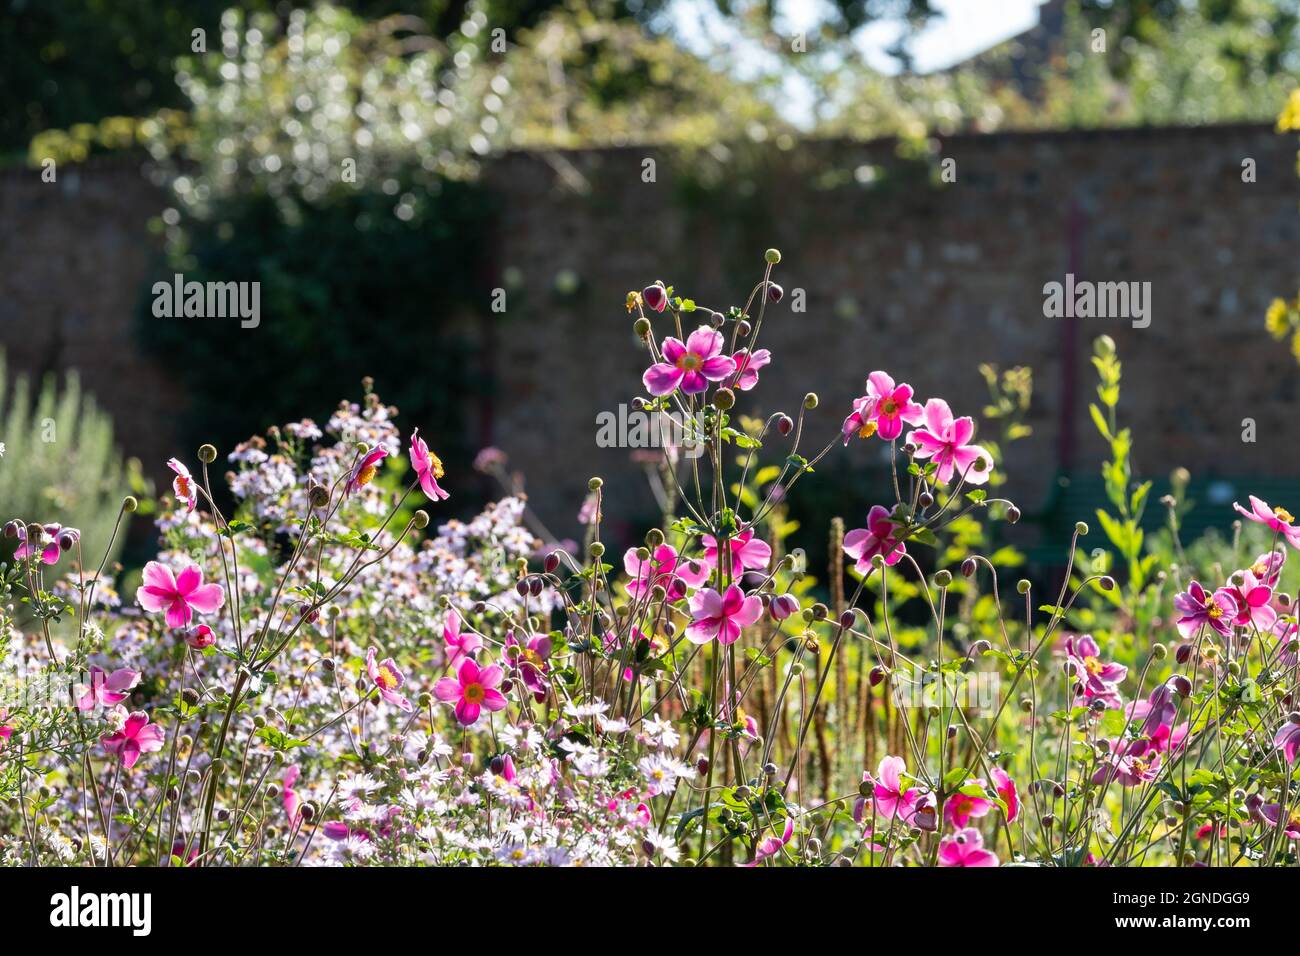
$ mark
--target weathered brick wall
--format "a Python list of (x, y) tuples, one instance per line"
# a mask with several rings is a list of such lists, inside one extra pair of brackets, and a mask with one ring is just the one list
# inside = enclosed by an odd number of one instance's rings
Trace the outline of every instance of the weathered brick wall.
[[(635, 472), (626, 450), (596, 448), (596, 415), (634, 396), (645, 362), (622, 304), (626, 291), (659, 277), (714, 308), (740, 303), (759, 273), (764, 246), (780, 246), (786, 301), (770, 311), (762, 339), (776, 355), (749, 407), (793, 410), (809, 388), (823, 401), (808, 427), (816, 440), (831, 436), (868, 371), (881, 366), (915, 385), (920, 395), (943, 394), (958, 412), (978, 413), (986, 398), (977, 363), (1029, 364), (1037, 375), (1032, 438), (1013, 447), (1009, 493), (1030, 508), (1042, 500), (1063, 453), (1090, 468), (1100, 454), (1085, 413), (1094, 388), (1087, 359), (1093, 334), (1113, 334), (1126, 365), (1124, 406), (1137, 435), (1139, 467), (1156, 474), (1182, 464), (1205, 474), (1300, 475), (1300, 449), (1291, 428), (1300, 373), (1287, 350), (1264, 333), (1261, 316), (1270, 297), (1296, 288), (1297, 190), (1294, 141), (1254, 126), (956, 137), (942, 143), (939, 153), (956, 160), (957, 182), (939, 190), (903, 178), (873, 190), (853, 176), (861, 165), (894, 163), (890, 144), (809, 143), (786, 154), (742, 208), (685, 203), (669, 163), (660, 162), (657, 183), (642, 183), (640, 149), (566, 153), (561, 164), (531, 155), (505, 156), (488, 175), (502, 193), (493, 264), (509, 291), (505, 316), (495, 316), (492, 343), (499, 386), (488, 413), (493, 439), (525, 473), (536, 507), (559, 534), (570, 533), (590, 474), (611, 478), (610, 516), (649, 499), (639, 485), (623, 491), (613, 479)], [(12, 365), (34, 371), (73, 366), (116, 417), (129, 452), (160, 461), (173, 408), (184, 397), (175, 373), (140, 359), (129, 325), (151, 249), (143, 224), (164, 202), (130, 165), (106, 164), (61, 174), (59, 186), (45, 186), (28, 170), (0, 176), (0, 337)], [(1065, 321), (1044, 318), (1042, 286), (1072, 271), (1083, 280), (1152, 282), (1151, 327), (1136, 330), (1125, 320), (1078, 319), (1072, 361)], [(1062, 396), (1072, 396), (1074, 441), (1060, 439)], [(880, 446), (858, 442), (843, 460), (859, 465)], [(580, 281), (575, 293), (557, 292), (556, 278), (570, 269)], [(1260, 441), (1241, 443), (1241, 419), (1255, 418)], [(806, 313), (789, 312), (793, 289), (806, 292)], [(1257, 182), (1242, 183), (1241, 161), (1255, 159)], [(574, 193), (572, 170), (586, 178), (587, 189)]]

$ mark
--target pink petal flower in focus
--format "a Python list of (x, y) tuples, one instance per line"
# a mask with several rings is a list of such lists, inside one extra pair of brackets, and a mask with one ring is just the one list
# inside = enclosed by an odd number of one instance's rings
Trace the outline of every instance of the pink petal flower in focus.
[(85, 686), (85, 691), (77, 702), (78, 709), (84, 712), (92, 711), (100, 707), (109, 707), (117, 704), (126, 699), (131, 691), (140, 681), (140, 673), (124, 668), (109, 673), (93, 665), (90, 670), (90, 682)]
[(453, 704), (456, 719), (462, 726), (471, 726), (478, 720), (483, 708), (493, 713), (507, 707), (507, 700), (498, 689), (504, 677), (504, 672), (500, 666), (492, 665), (481, 669), (473, 659), (466, 658), (461, 664), (456, 677), (444, 677), (435, 684), (434, 694), (441, 701)]
[(101, 740), (101, 744), (106, 751), (117, 755), (125, 768), (130, 769), (135, 765), (141, 754), (155, 752), (162, 749), (164, 741), (164, 731), (156, 724), (151, 724), (147, 715), (142, 712), (135, 712), (128, 716), (122, 729), (104, 736)]
[(344, 494), (347, 496), (369, 484), (377, 474), (379, 463), (388, 456), (387, 448), (382, 445), (377, 445), (359, 458), (345, 485)]
[(721, 333), (706, 326), (701, 326), (688, 337), (686, 344), (674, 337), (667, 337), (662, 344), (662, 355), (665, 361), (651, 366), (643, 375), (643, 382), (650, 394), (657, 396), (669, 395), (679, 387), (685, 394), (696, 394), (706, 390), (709, 382), (720, 382), (735, 372), (735, 364), (732, 358), (721, 355), (725, 339)]
[(1263, 524), (1281, 535), (1292, 547), (1300, 548), (1300, 527), (1293, 526), (1294, 518), (1287, 510), (1279, 506), (1270, 508), (1269, 504), (1252, 495), (1248, 497), (1252, 508), (1248, 511), (1238, 503), (1234, 502), (1233, 508), (1252, 521)]
[(866, 528), (852, 530), (845, 534), (842, 547), (845, 553), (855, 560), (855, 569), (862, 574), (869, 574), (873, 568), (872, 559), (877, 554), (882, 556), (885, 564), (891, 566), (897, 563), (906, 551), (906, 547), (898, 538), (898, 526), (891, 520), (889, 510), (877, 504), (868, 512)]
[(973, 828), (966, 828), (953, 835), (943, 837), (940, 842), (939, 863), (940, 867), (995, 867), (999, 865), (997, 857), (990, 851), (984, 849), (981, 833)]
[(732, 584), (723, 595), (712, 589), (701, 589), (688, 600), (693, 619), (686, 632), (687, 639), (696, 644), (705, 644), (716, 638), (723, 645), (734, 643), (740, 636), (742, 628), (754, 624), (763, 613), (761, 599), (751, 596), (747, 598), (738, 586)]
[(948, 404), (943, 399), (931, 398), (924, 407), (924, 428), (914, 429), (908, 436), (907, 441), (918, 448), (914, 456), (919, 459), (931, 459), (938, 465), (936, 477), (940, 483), (947, 484), (955, 473), (962, 475), (967, 484), (978, 485), (987, 483), (992, 471), (992, 459), (988, 452), (980, 446), (969, 444), (974, 432), (974, 421), (968, 416), (954, 419)]
[(178, 628), (188, 626), (195, 612), (213, 613), (224, 605), (225, 591), (218, 583), (203, 585), (201, 572), (196, 565), (188, 565), (175, 577), (169, 567), (152, 560), (144, 568), (142, 585), (137, 591), (137, 601), (148, 612), (166, 611), (166, 626)]
[(444, 471), (441, 461), (437, 456), (430, 453), (426, 442), (418, 437), (418, 428), (412, 432), (410, 443), (410, 455), (412, 464), (416, 471), (422, 491), (432, 501), (447, 500), (451, 495), (438, 485), (437, 479), (443, 477)]

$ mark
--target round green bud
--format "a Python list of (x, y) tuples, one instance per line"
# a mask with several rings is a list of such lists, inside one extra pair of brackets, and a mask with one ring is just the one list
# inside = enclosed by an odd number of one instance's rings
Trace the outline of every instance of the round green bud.
[(600, 558), (605, 552), (605, 547), (601, 542), (597, 541), (591, 543), (588, 550), (592, 558)]
[(594, 492), (600, 489), (603, 485), (603, 480), (599, 477), (592, 477), (588, 483), (589, 490)]
[(782, 258), (781, 253), (777, 248), (770, 248), (765, 251), (764, 258), (767, 263), (773, 265), (779, 264)]
[(817, 394), (813, 392), (810, 392), (805, 395), (803, 403), (805, 408), (809, 410), (815, 409), (818, 405), (819, 401)]
[(934, 574), (934, 582), (937, 587), (944, 588), (950, 586), (952, 579), (951, 573), (945, 569), (941, 569)]
[(1023, 595), (1028, 593), (1031, 588), (1031, 583), (1026, 579), (1020, 579), (1017, 583), (1016, 587), (1018, 592)]
[(422, 509), (418, 509), (414, 514), (412, 518), (412, 524), (417, 529), (425, 529), (429, 524), (430, 518), (427, 512)]
[(124, 499), (122, 508), (125, 513), (134, 513), (138, 508), (138, 500), (133, 496), (128, 495)]
[(217, 451), (214, 445), (204, 443), (198, 450), (198, 457), (201, 462), (209, 464), (215, 461), (217, 457)]

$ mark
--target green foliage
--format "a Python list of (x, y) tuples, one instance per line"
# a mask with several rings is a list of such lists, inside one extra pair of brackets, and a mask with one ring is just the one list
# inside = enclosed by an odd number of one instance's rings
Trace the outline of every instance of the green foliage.
[[(9, 387), (3, 353), (0, 353), (0, 441), (5, 446), (0, 461), (0, 520), (18, 518), (28, 522), (55, 522), (80, 529), (85, 540), (102, 549), (108, 542), (121, 505), (124, 487), (145, 494), (138, 461), (124, 462), (114, 444), (112, 423), (90, 396), (83, 396), (76, 373), (69, 373), (60, 390), (54, 375), (48, 376), (37, 393), (24, 376), (18, 376)], [(93, 559), (97, 563), (102, 554), (97, 552)]]

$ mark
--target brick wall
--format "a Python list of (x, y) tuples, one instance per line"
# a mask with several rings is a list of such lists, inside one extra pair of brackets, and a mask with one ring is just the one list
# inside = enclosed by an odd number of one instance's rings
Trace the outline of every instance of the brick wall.
[[(575, 512), (591, 473), (611, 480), (610, 515), (649, 500), (642, 488), (620, 489), (616, 480), (636, 471), (625, 450), (596, 448), (596, 414), (634, 396), (645, 362), (621, 303), (626, 292), (659, 277), (714, 308), (740, 303), (760, 271), (762, 248), (774, 244), (785, 252), (778, 276), (788, 298), (771, 312), (762, 337), (776, 359), (747, 403), (762, 410), (795, 409), (804, 391), (815, 389), (823, 402), (809, 422), (812, 436), (831, 435), (867, 372), (880, 366), (913, 383), (922, 397), (942, 393), (959, 413), (979, 411), (986, 398), (977, 363), (1028, 364), (1035, 370), (1034, 437), (1013, 447), (1009, 494), (1030, 508), (1041, 501), (1063, 455), (1090, 469), (1100, 454), (1085, 415), (1093, 384), (1087, 357), (1095, 333), (1114, 335), (1125, 363), (1125, 407), (1136, 434), (1139, 467), (1154, 475), (1183, 464), (1205, 475), (1300, 475), (1300, 445), (1290, 439), (1300, 373), (1285, 347), (1271, 342), (1261, 325), (1269, 298), (1296, 289), (1297, 190), (1294, 141), (1257, 124), (1206, 128), (1016, 134), (950, 138), (938, 152), (956, 160), (957, 182), (939, 190), (903, 179), (872, 189), (854, 178), (860, 166), (894, 163), (891, 144), (806, 143), (778, 156), (759, 189), (738, 208), (687, 204), (667, 162), (659, 162), (657, 183), (641, 182), (643, 150), (585, 151), (556, 159), (516, 153), (492, 166), (487, 181), (503, 193), (492, 265), (509, 291), (505, 316), (490, 314), (486, 289), (480, 327), (489, 324), (498, 385), (487, 415), (492, 439), (525, 474), (537, 510), (561, 534), (573, 532)], [(16, 367), (37, 371), (73, 366), (116, 417), (128, 451), (152, 462), (166, 457), (168, 410), (184, 398), (174, 378), (138, 356), (129, 324), (152, 248), (143, 226), (165, 201), (130, 164), (110, 163), (62, 173), (58, 186), (46, 186), (29, 170), (0, 174), (0, 342)], [(1071, 352), (1067, 321), (1044, 318), (1042, 286), (1069, 272), (1094, 281), (1150, 281), (1153, 301), (1151, 327), (1135, 330), (1124, 320), (1078, 319)], [(849, 466), (862, 465), (879, 445), (860, 443), (842, 455)], [(1255, 418), (1260, 439), (1252, 446), (1239, 440), (1243, 417)], [(580, 280), (575, 292), (557, 292), (556, 277), (569, 271)], [(805, 290), (807, 312), (790, 314), (793, 289)], [(1255, 159), (1257, 182), (1241, 182), (1241, 162)]]

